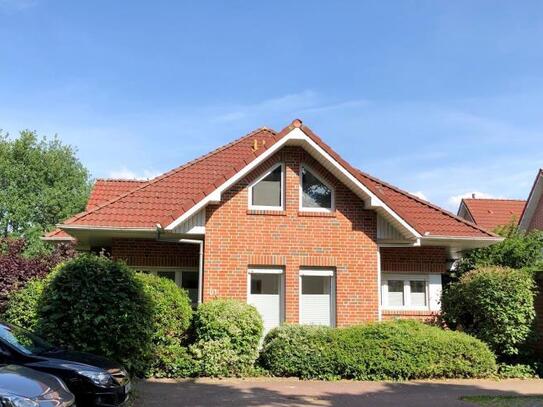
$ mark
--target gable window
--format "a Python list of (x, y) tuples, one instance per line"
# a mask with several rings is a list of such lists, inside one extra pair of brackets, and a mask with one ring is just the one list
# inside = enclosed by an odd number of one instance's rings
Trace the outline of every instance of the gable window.
[(280, 163), (271, 168), (270, 170), (250, 185), (249, 190), (249, 208), (254, 209), (261, 209), (282, 210), (283, 206), (284, 183), (283, 178), (283, 165)]
[(332, 211), (334, 204), (334, 192), (331, 186), (316, 175), (316, 173), (306, 166), (302, 166), (300, 172), (300, 181), (301, 185), (300, 192), (300, 209), (306, 211)]

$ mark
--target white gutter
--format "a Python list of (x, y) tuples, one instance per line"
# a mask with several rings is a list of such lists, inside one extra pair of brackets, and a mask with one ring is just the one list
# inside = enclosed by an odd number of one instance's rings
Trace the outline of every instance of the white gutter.
[(189, 239), (180, 239), (179, 241), (180, 243), (195, 244), (199, 244), (199, 256), (198, 277), (199, 275), (198, 284), (198, 304), (201, 304), (203, 301), (203, 243), (205, 243), (201, 240)]

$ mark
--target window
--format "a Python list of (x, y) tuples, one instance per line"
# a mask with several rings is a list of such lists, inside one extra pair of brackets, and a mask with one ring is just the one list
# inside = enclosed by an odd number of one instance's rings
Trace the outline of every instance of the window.
[(326, 276), (304, 276), (301, 281), (302, 281), (302, 295), (326, 295), (330, 294), (330, 277)]
[(333, 201), (334, 197), (333, 188), (319, 178), (306, 166), (302, 166), (300, 172), (300, 177), (301, 187), (300, 192), (301, 196), (300, 201), (300, 206), (302, 210), (309, 211), (332, 211), (334, 203)]
[(256, 209), (264, 209), (281, 210), (283, 206), (283, 164), (278, 164), (269, 171), (249, 186), (249, 208)]
[(428, 300), (428, 293), (429, 289), (428, 278), (424, 273), (419, 275), (383, 275), (382, 280), (382, 304), (385, 309), (428, 309), (429, 305)]
[(251, 274), (251, 294), (259, 294), (278, 295), (280, 291), (280, 274), (255, 274)]
[(300, 268), (299, 293), (300, 293), (299, 302), (299, 320), (300, 324), (320, 325), (331, 326), (335, 326), (335, 285), (334, 270), (317, 268), (316, 269)]

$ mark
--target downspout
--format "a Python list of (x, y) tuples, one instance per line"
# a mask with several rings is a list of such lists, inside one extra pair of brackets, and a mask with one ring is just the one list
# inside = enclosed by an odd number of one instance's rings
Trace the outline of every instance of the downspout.
[(205, 243), (201, 240), (191, 239), (180, 239), (179, 241), (180, 243), (195, 244), (199, 244), (199, 255), (198, 278), (198, 304), (201, 304), (203, 301), (203, 243)]
[[(180, 243), (195, 244), (199, 244), (199, 253), (198, 276), (198, 304), (201, 304), (203, 301), (203, 251), (203, 245), (204, 241), (195, 239), (181, 239), (177, 241)], [(163, 230), (160, 224), (157, 224), (156, 227), (157, 237), (157, 241), (161, 241), (161, 231)]]

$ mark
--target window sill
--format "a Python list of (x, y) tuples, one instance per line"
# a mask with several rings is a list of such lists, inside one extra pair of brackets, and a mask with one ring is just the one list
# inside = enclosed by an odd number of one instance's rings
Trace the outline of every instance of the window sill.
[(248, 214), (246, 215), (259, 215), (278, 216), (286, 216), (286, 211), (282, 210), (259, 209), (248, 209), (246, 213)]
[(420, 309), (382, 309), (382, 314), (385, 315), (432, 315), (439, 314), (439, 311), (433, 311), (429, 309), (422, 309), (418, 308)]
[(324, 217), (335, 218), (336, 216), (336, 212), (334, 211), (330, 212), (320, 211), (303, 211), (299, 210), (298, 212), (298, 216), (303, 217)]

